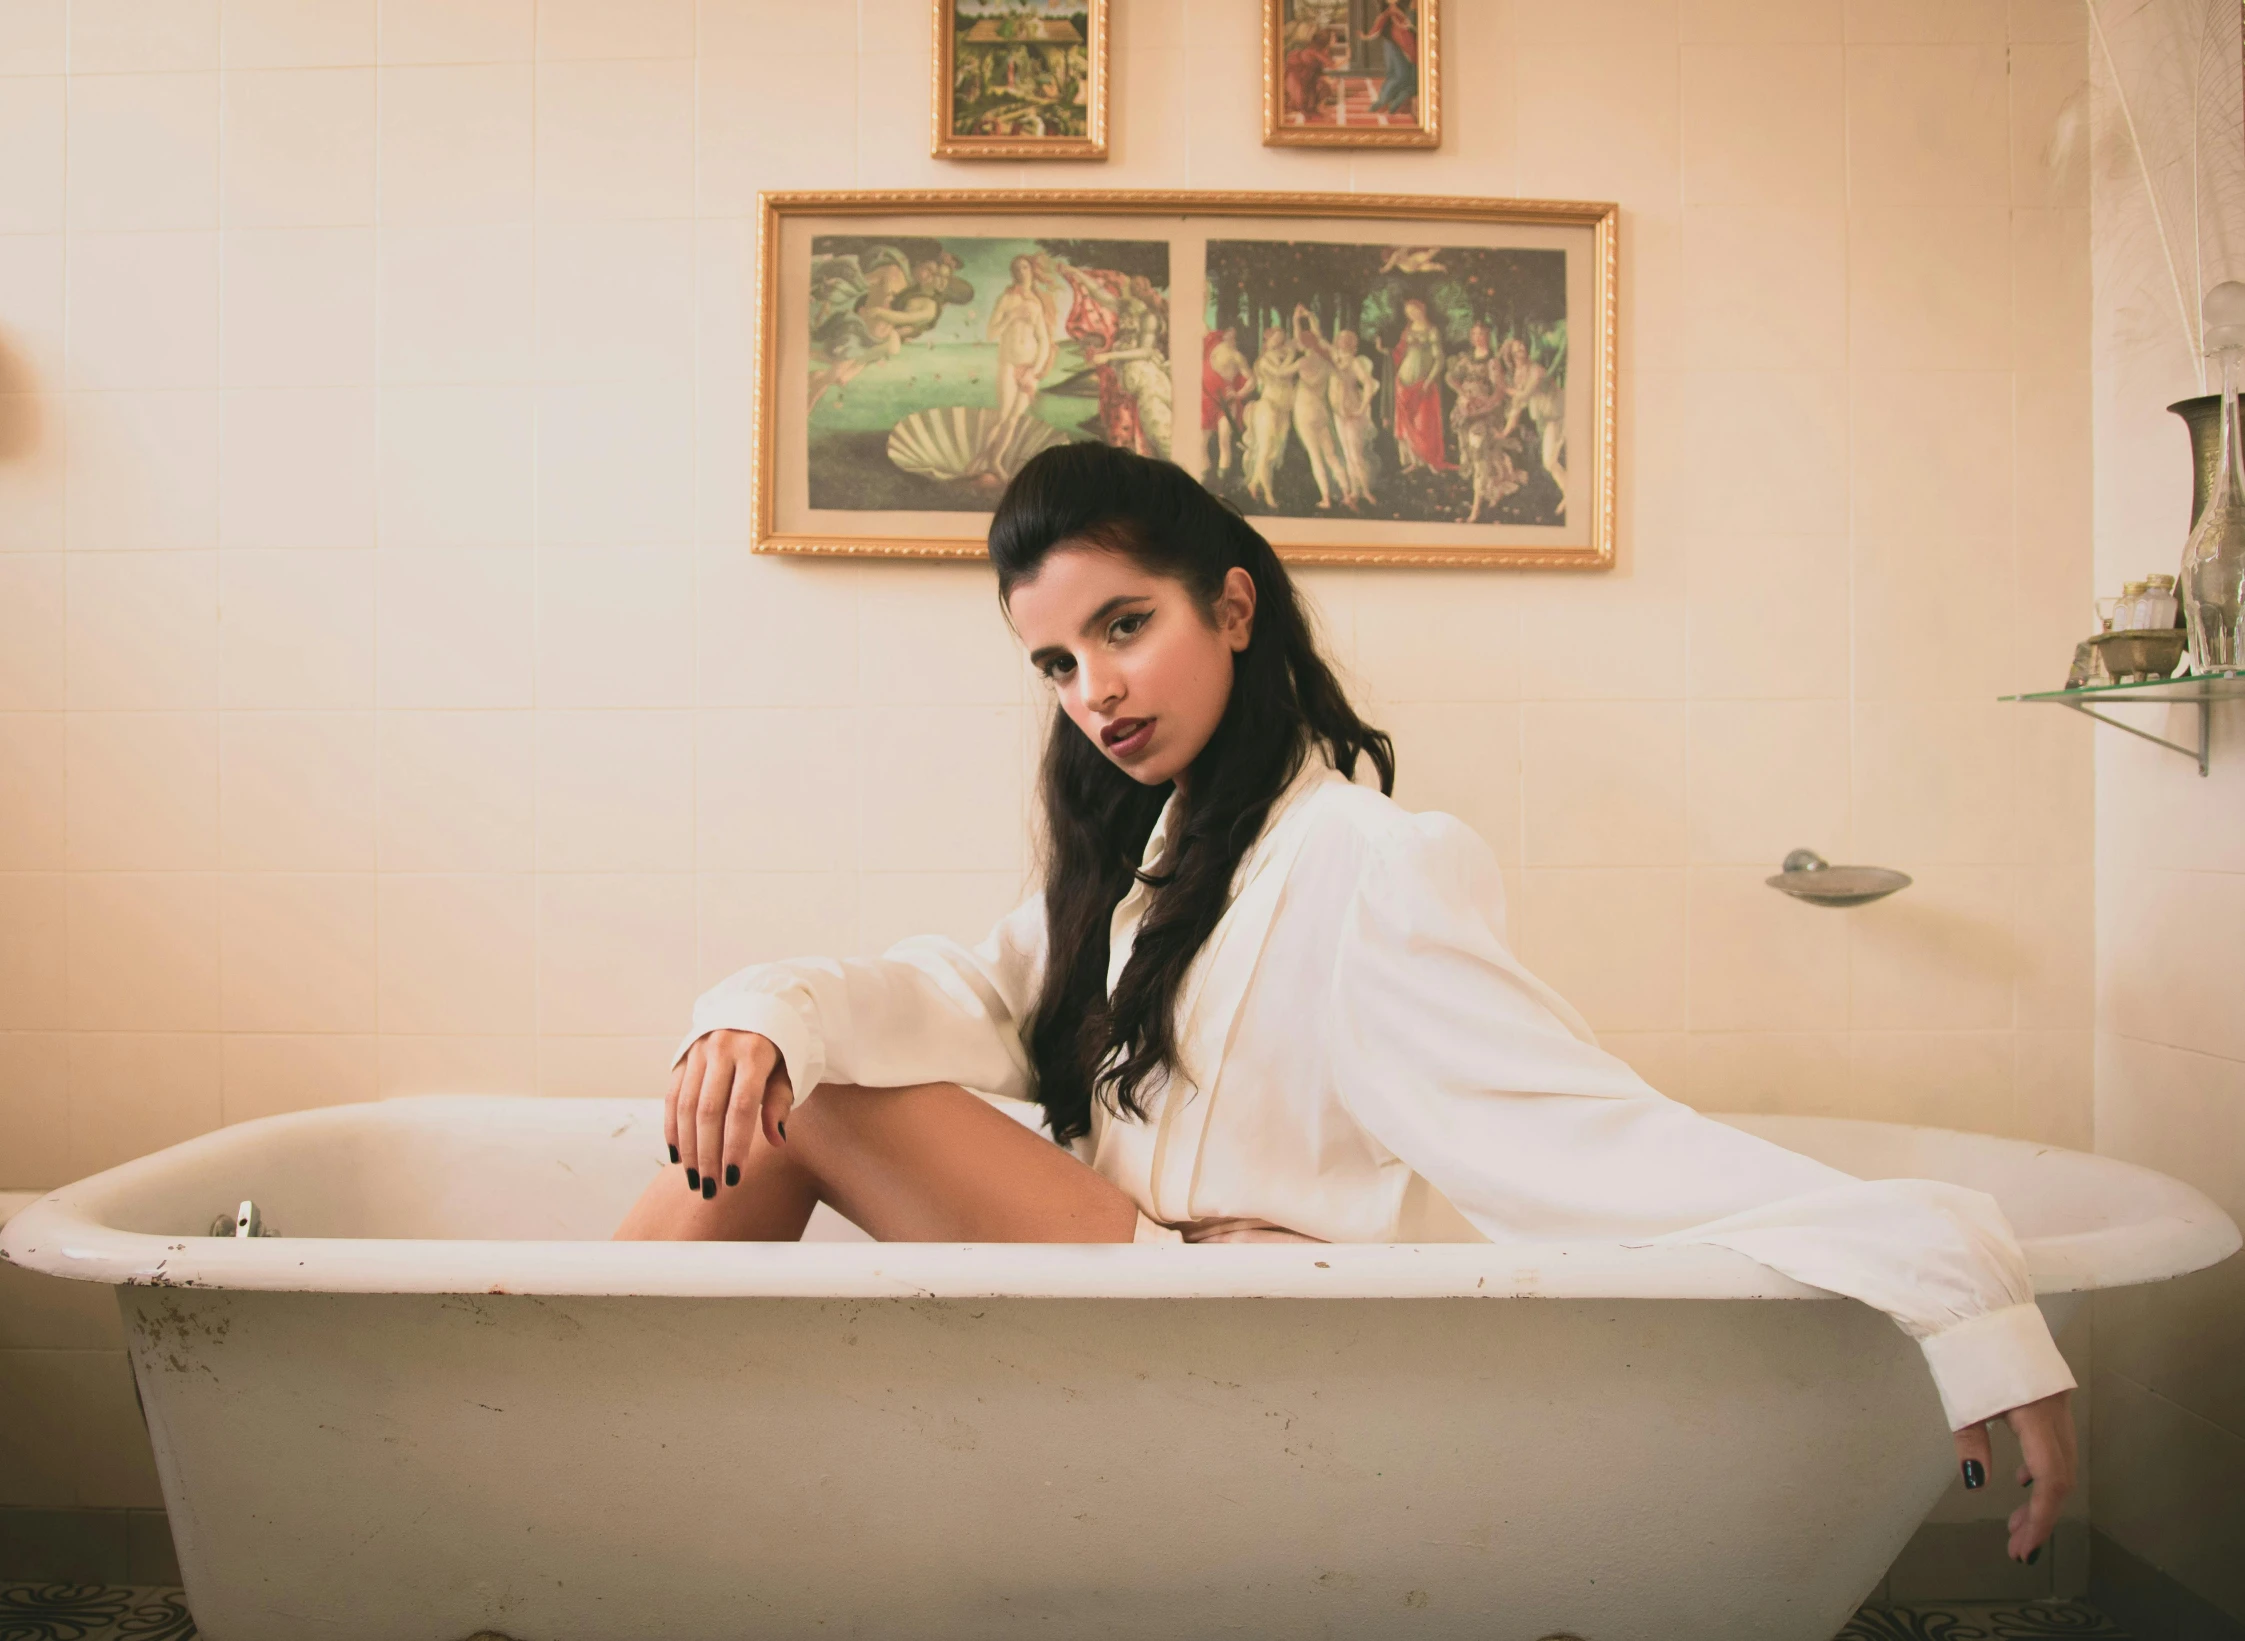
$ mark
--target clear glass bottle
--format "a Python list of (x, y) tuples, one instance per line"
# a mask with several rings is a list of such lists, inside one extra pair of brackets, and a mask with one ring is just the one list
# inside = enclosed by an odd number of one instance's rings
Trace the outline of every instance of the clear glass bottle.
[(2112, 622), (2112, 631), (2133, 631), (2144, 625), (2143, 600), (2148, 586), (2143, 580), (2124, 583), (2122, 595), (2116, 606)]
[(2155, 574), (2146, 578), (2145, 589), (2139, 608), (2139, 628), (2152, 630), (2170, 630), (2177, 624), (2178, 604), (2176, 576)]
[(2226, 281), (2207, 293), (2204, 306), (2207, 349), (2220, 360), (2222, 383), (2219, 457), (2213, 488), (2185, 548), (2178, 585), (2195, 669), (2200, 673), (2245, 670), (2245, 436), (2239, 425), (2239, 376), (2245, 369), (2245, 285)]

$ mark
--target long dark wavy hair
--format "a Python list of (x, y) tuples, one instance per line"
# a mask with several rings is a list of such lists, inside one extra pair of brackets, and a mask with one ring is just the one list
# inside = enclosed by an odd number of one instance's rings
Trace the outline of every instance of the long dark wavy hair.
[[(1273, 802), (1320, 741), (1337, 769), (1353, 778), (1360, 754), (1372, 759), (1383, 792), (1392, 792), (1395, 766), (1391, 738), (1360, 719), (1322, 656), (1299, 593), (1268, 542), (1246, 519), (1177, 466), (1101, 444), (1072, 443), (1048, 449), (1023, 466), (998, 503), (987, 541), (1002, 602), (1062, 544), (1122, 551), (1148, 572), (1180, 581), (1211, 625), (1230, 568), (1245, 568), (1257, 589), (1250, 641), (1235, 657), (1232, 685), (1220, 724), (1189, 767), (1186, 804), (1162, 875), (1139, 872), (1147, 840), (1173, 787), (1143, 785), (1116, 765), (1056, 707), (1040, 777), (1046, 848), (1044, 886), (1048, 958), (1027, 1039), (1039, 1099), (1056, 1140), (1088, 1134), (1094, 1098), (1115, 1114), (1144, 1119), (1140, 1087), (1157, 1068), (1176, 1069), (1175, 1011), (1184, 974), (1227, 908), (1240, 860), (1260, 834)], [(1136, 877), (1156, 887), (1112, 996), (1106, 991), (1111, 913)]]

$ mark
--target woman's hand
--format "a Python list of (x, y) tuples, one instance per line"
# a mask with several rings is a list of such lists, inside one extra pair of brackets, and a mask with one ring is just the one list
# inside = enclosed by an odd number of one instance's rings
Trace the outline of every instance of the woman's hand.
[[(2007, 1553), (2014, 1560), (2035, 1561), (2058, 1520), (2061, 1505), (2075, 1485), (2076, 1439), (2069, 1390), (2009, 1409), (2001, 1415), (2020, 1440), (2022, 1462), (2016, 1477), (2017, 1484), (2035, 1488), (2029, 1499), (2010, 1515)], [(1968, 1490), (1983, 1485), (1992, 1459), (1990, 1441), (1985, 1423), (1954, 1432), (1955, 1442)]]
[(672, 1160), (685, 1164), (687, 1185), (707, 1199), (715, 1196), (721, 1172), (725, 1185), (737, 1184), (754, 1134), (760, 1125), (768, 1144), (784, 1145), (784, 1122), (794, 1103), (793, 1088), (781, 1056), (770, 1038), (751, 1032), (715, 1030), (697, 1039), (677, 1068), (665, 1102), (664, 1129)]

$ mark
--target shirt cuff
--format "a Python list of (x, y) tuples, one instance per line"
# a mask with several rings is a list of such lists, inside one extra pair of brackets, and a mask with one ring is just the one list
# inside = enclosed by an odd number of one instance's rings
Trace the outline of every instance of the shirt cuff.
[(2013, 1408), (2075, 1387), (2077, 1382), (2056, 1346), (2040, 1308), (2030, 1301), (1981, 1313), (1919, 1340), (1952, 1431), (1965, 1429)]
[(825, 1077), (824, 1059), (817, 1031), (781, 998), (762, 992), (744, 992), (727, 996), (696, 1011), (693, 1029), (674, 1054), (673, 1067), (682, 1061), (694, 1042), (715, 1029), (752, 1032), (769, 1038), (779, 1053), (794, 1092), (794, 1103), (802, 1105)]

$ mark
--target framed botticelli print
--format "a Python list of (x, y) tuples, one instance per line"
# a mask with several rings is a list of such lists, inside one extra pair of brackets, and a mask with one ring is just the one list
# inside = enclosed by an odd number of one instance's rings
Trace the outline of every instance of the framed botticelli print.
[(757, 552), (980, 559), (991, 512), (1006, 483), (1039, 451), (1067, 441), (1102, 441), (1178, 462), (1242, 512), (1294, 563), (1607, 568), (1614, 555), (1617, 209), (1609, 204), (1399, 195), (991, 190), (763, 194), (759, 207), (752, 529)]
[(940, 159), (1103, 159), (1107, 158), (1108, 0), (933, 0), (932, 154)]
[(1264, 142), (1273, 146), (1436, 147), (1441, 137), (1441, 0), (1263, 0)]

